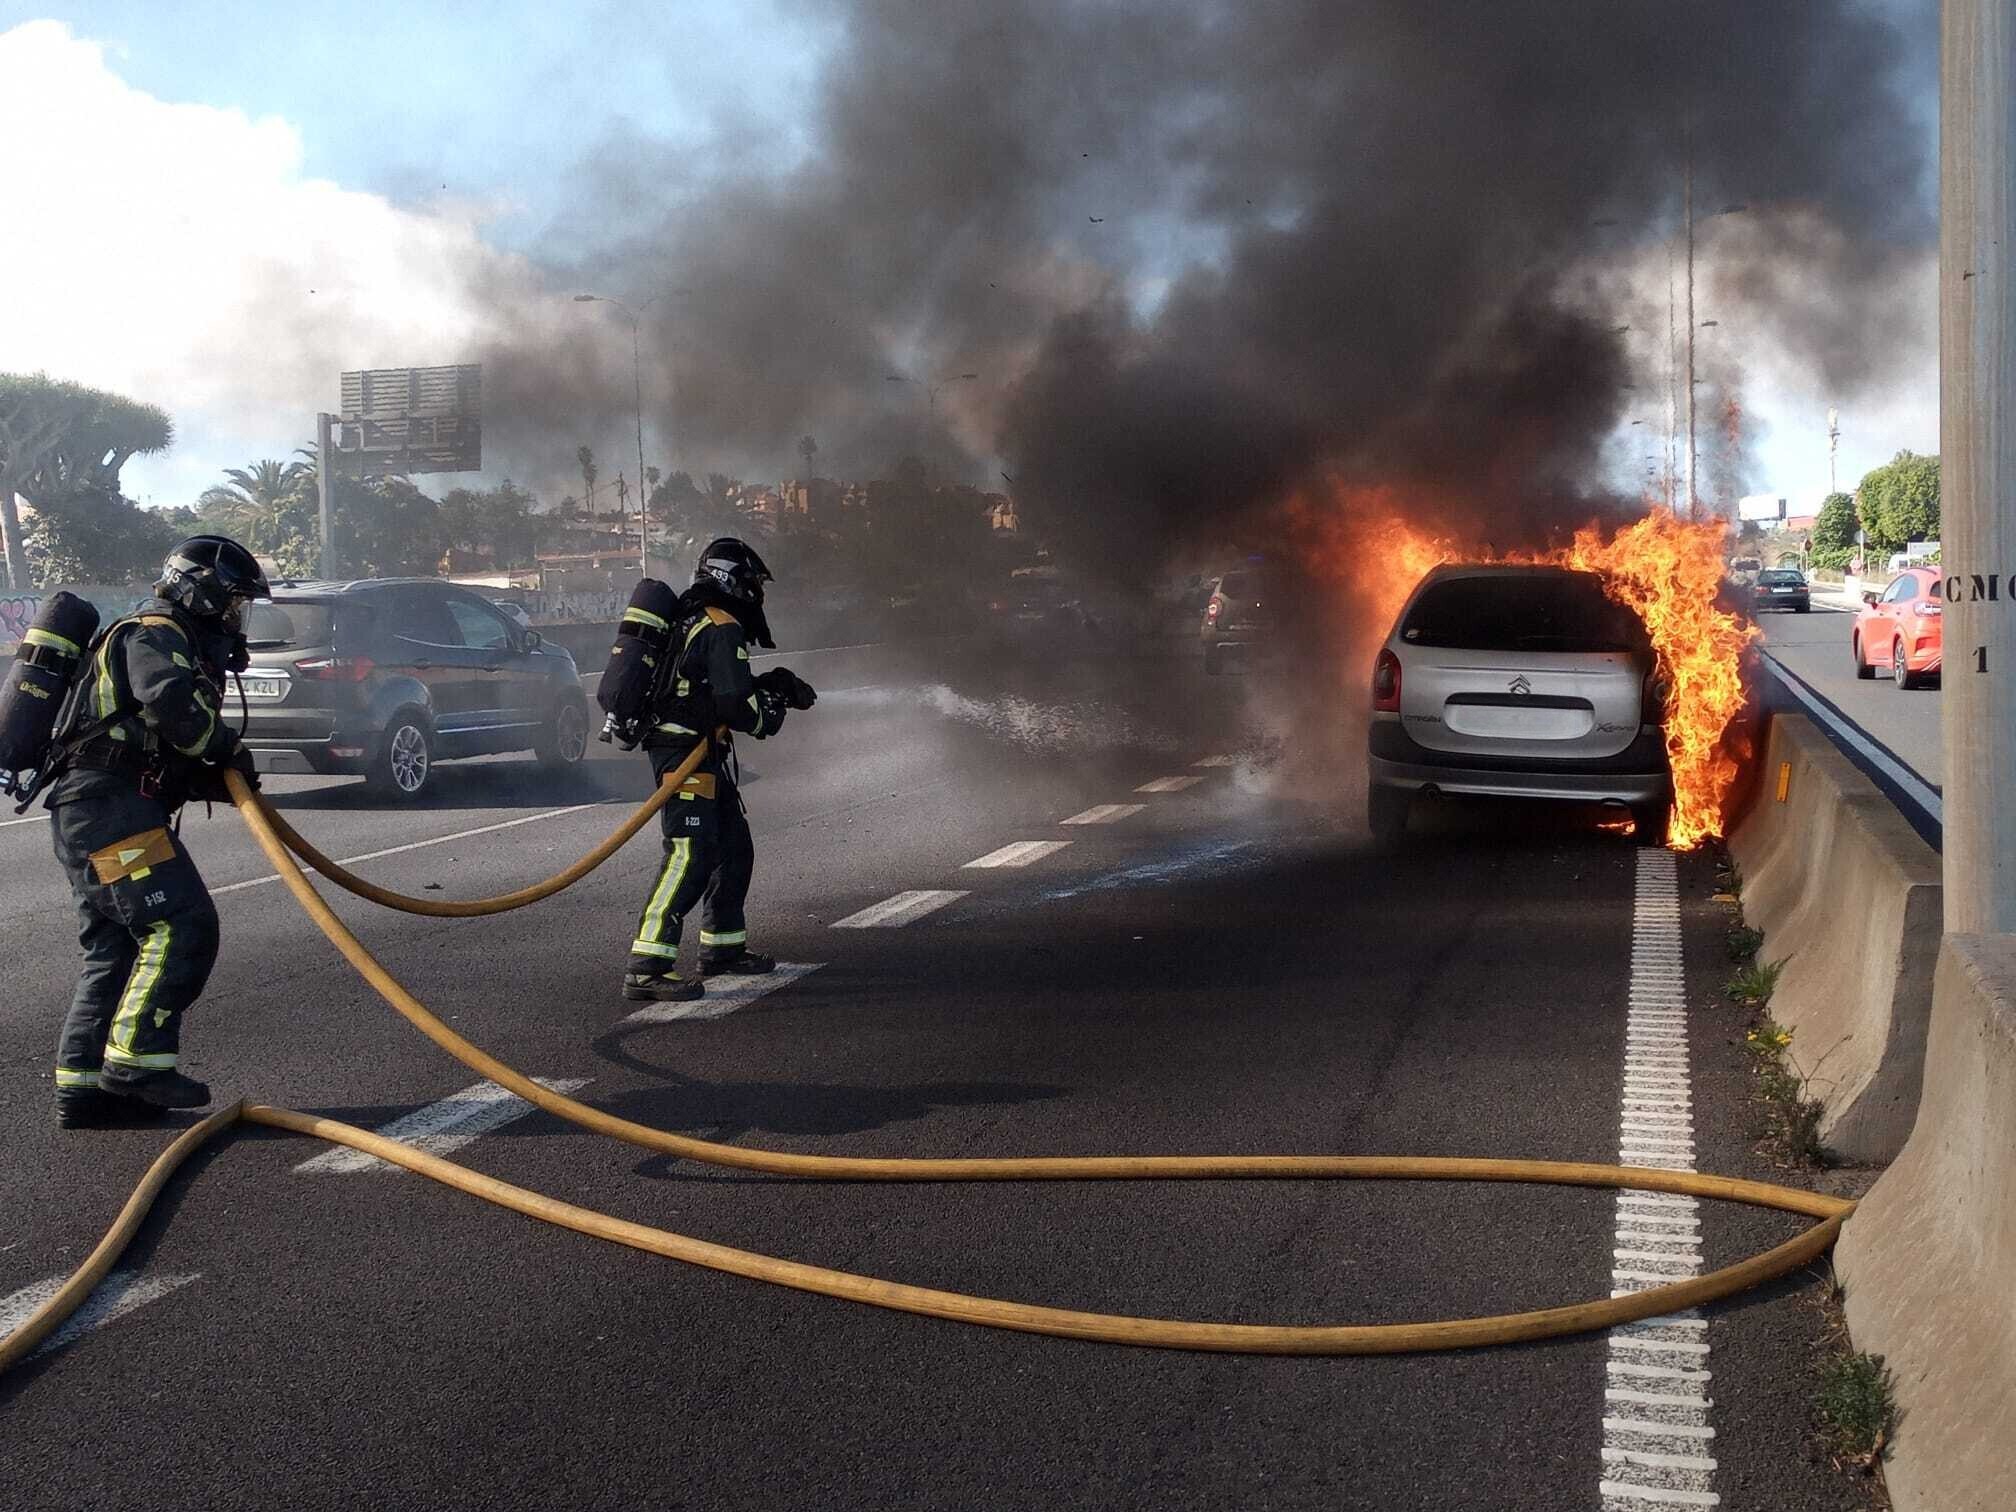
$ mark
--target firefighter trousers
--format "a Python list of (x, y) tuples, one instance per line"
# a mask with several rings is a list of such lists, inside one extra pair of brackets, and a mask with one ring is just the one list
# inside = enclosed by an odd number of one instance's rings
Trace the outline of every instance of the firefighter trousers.
[[(722, 763), (712, 762), (689, 778), (678, 795), (661, 810), (664, 857), (632, 942), (628, 970), (637, 975), (670, 973), (678, 957), (684, 918), (698, 904), (703, 908), (699, 941), (703, 956), (732, 956), (747, 946), (744, 908), (753, 872), (753, 840), (737, 789)], [(654, 775), (660, 780), (684, 759), (682, 750), (651, 750)]]
[(128, 1080), (177, 1066), (182, 1015), (203, 991), (219, 951), (218, 913), (193, 860), (169, 826), (172, 815), (166, 805), (135, 788), (67, 800), (51, 810), (53, 849), (68, 877), (76, 901), (84, 963), (58, 1042), (56, 1087), (97, 1087), (102, 1074)]

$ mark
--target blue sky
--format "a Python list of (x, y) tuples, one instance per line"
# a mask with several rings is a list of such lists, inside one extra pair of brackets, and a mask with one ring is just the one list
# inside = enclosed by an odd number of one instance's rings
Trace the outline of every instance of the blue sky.
[(128, 83), (164, 100), (237, 108), (252, 116), (280, 115), (301, 130), (304, 173), (420, 205), (444, 195), (512, 206), (487, 224), (490, 237), (505, 246), (523, 246), (539, 236), (565, 201), (571, 173), (603, 133), (630, 128), (700, 150), (723, 123), (743, 116), (772, 123), (789, 137), (797, 113), (787, 106), (811, 88), (830, 29), (809, 7), (769, 0), (570, 0), (493, 0), (489, 3), (356, 0), (313, 6), (281, 0), (105, 0), (83, 5), (25, 5), (0, 2), (0, 28), (47, 16), (106, 46), (108, 62)]

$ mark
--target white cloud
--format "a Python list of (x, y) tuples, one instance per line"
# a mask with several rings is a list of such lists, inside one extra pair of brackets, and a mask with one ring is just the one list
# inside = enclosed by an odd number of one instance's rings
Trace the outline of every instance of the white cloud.
[(223, 468), (311, 441), (316, 411), (334, 407), (340, 370), (463, 361), (475, 354), (494, 310), (511, 309), (538, 320), (549, 302), (529, 265), (485, 245), (473, 207), (400, 208), (383, 198), (303, 176), (301, 135), (282, 118), (161, 100), (126, 84), (106, 64), (104, 48), (55, 22), (36, 21), (0, 33), (0, 139), (10, 143), (10, 217), (0, 240), (0, 285), (8, 295), (0, 336), (0, 370), (47, 372), (159, 404), (176, 419), (180, 440), (167, 456), (128, 464), (126, 491), (159, 504), (187, 502)]

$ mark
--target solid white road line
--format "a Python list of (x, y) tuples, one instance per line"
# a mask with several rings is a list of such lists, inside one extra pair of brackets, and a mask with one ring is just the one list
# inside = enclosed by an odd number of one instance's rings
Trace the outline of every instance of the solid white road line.
[[(109, 1274), (70, 1318), (39, 1345), (29, 1358), (35, 1358), (67, 1346), (86, 1333), (103, 1326), (194, 1281), (200, 1274), (146, 1274), (118, 1269)], [(68, 1279), (67, 1274), (40, 1281), (0, 1299), (0, 1338), (12, 1333), (39, 1307), (58, 1292)]]
[(1110, 803), (1095, 806), (1059, 822), (1068, 825), (1091, 825), (1113, 823), (1144, 811), (1145, 805), (1135, 804), (1116, 804)]
[[(1676, 860), (1664, 850), (1638, 853), (1626, 1022), (1625, 1066), (1620, 1094), (1618, 1159), (1625, 1164), (1693, 1170), (1694, 1157), (1685, 973)], [(1606, 1389), (1606, 1402), (1644, 1399), (1660, 1404), (1664, 1421), (1605, 1414), (1598, 1495), (1613, 1512), (1649, 1505), (1718, 1506), (1712, 1457), (1643, 1448), (1649, 1438), (1679, 1444), (1704, 1443), (1714, 1437), (1706, 1394), (1662, 1393), (1663, 1383), (1708, 1381), (1705, 1320), (1681, 1316), (1609, 1331), (1607, 1374), (1629, 1388), (1643, 1378), (1652, 1391)], [(1614, 1203), (1612, 1295), (1625, 1295), (1701, 1274), (1704, 1264), (1695, 1198), (1620, 1190)]]
[(831, 927), (854, 929), (903, 926), (967, 895), (964, 890), (913, 890), (900, 893), (882, 902), (835, 922)]
[[(350, 857), (337, 858), (338, 864), (349, 867), (360, 863), (524, 825), (547, 819), (579, 813), (603, 805), (599, 802), (556, 809)], [(277, 875), (269, 875), (209, 889), (214, 896), (272, 884), (280, 880)], [(303, 870), (310, 875), (315, 875), (313, 868), (303, 866)]]
[(726, 1016), (748, 1006), (763, 997), (818, 970), (821, 963), (779, 963), (773, 972), (759, 976), (718, 979), (729, 985), (708, 984), (704, 999), (687, 1002), (654, 1003), (633, 1012), (620, 1022), (627, 1025), (714, 1019)]
[(1198, 768), (1229, 768), (1235, 765), (1235, 757), (1228, 755), (1212, 755), (1199, 760), (1192, 765)]
[[(486, 1080), (377, 1128), (376, 1133), (426, 1153), (444, 1157), (492, 1131), (535, 1111), (533, 1104)], [(404, 1169), (360, 1151), (340, 1146), (296, 1165), (294, 1173), (315, 1175), (396, 1174)], [(587, 1080), (537, 1077), (533, 1079), (548, 1090), (569, 1094), (587, 1084)]]
[(1194, 774), (1163, 777), (1137, 787), (1134, 791), (1138, 793), (1164, 793), (1182, 791), (1205, 780), (1202, 776)]
[(1615, 1481), (1599, 1480), (1599, 1493), (1607, 1500), (1618, 1500), (1632, 1506), (1646, 1505), (1700, 1507), (1715, 1507), (1721, 1504), (1717, 1494)]
[(33, 814), (26, 817), (0, 821), (0, 828), (14, 827), (34, 823), (45, 822), (49, 816), (46, 812), (38, 814)]
[(965, 864), (964, 869), (999, 868), (1015, 868), (1024, 867), (1068, 847), (1072, 842), (1057, 840), (1026, 840), (1011, 843)]

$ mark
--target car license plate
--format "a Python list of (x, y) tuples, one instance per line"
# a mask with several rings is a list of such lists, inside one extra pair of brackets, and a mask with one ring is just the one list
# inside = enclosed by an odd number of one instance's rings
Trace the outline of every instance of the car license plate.
[(286, 684), (278, 679), (246, 676), (241, 679), (243, 690), (247, 697), (279, 698), (284, 693)]

